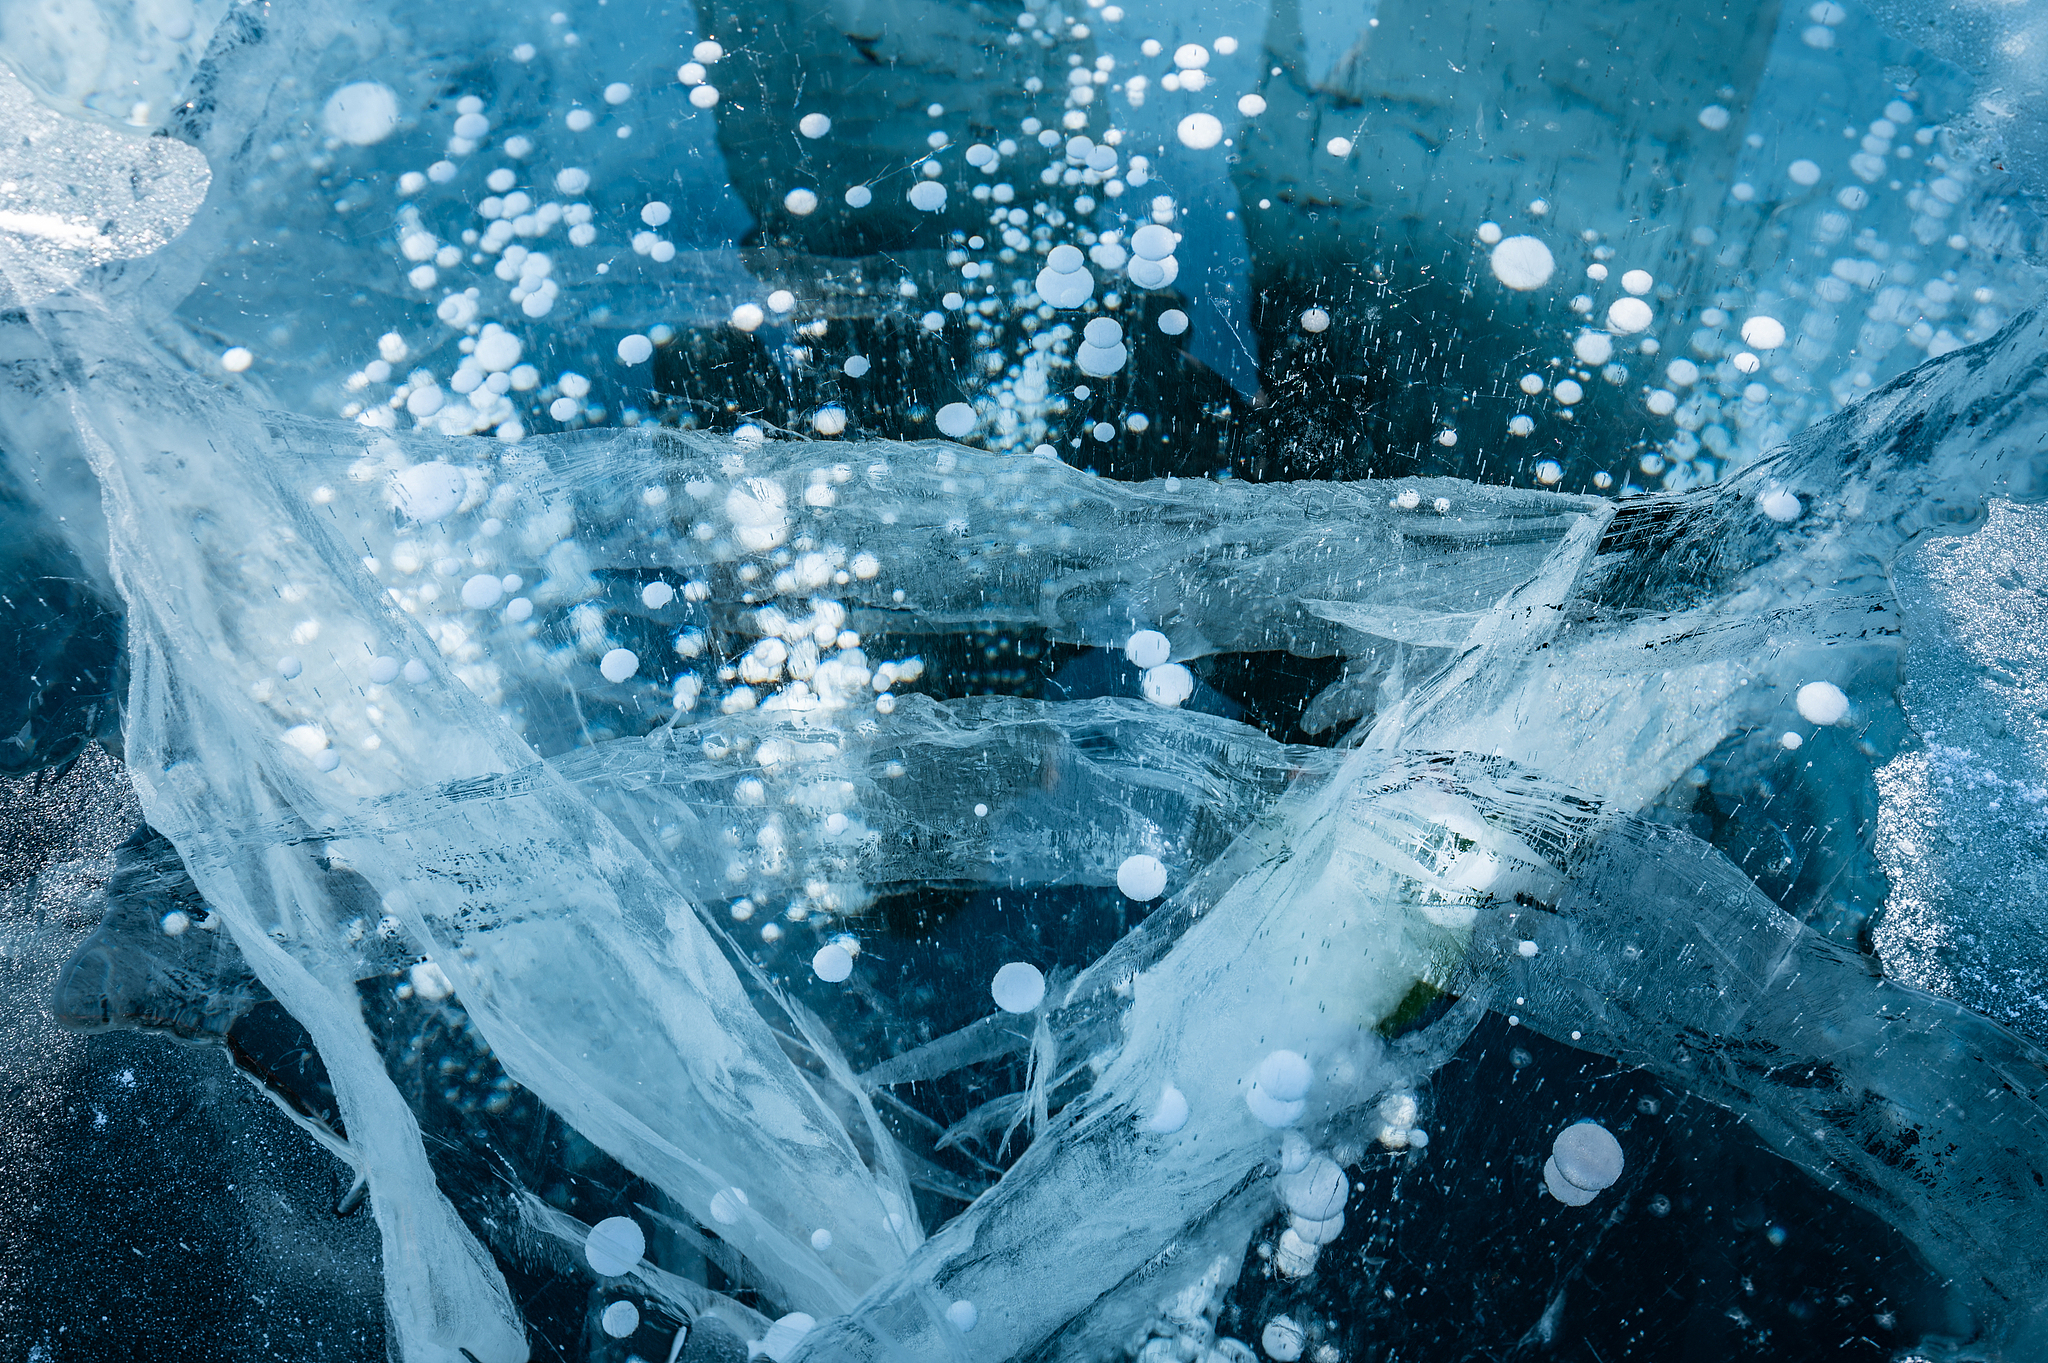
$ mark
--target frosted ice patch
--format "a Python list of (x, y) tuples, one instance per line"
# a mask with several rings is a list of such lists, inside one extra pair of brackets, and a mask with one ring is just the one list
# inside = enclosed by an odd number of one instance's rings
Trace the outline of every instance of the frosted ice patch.
[(1147, 854), (1137, 854), (1127, 858), (1120, 864), (1117, 874), (1117, 881), (1120, 891), (1129, 898), (1142, 902), (1149, 902), (1163, 894), (1167, 881), (1167, 870), (1159, 859)]
[(443, 519), (458, 509), (467, 491), (467, 478), (458, 468), (437, 460), (409, 467), (393, 477), (393, 497), (398, 511), (414, 520), (430, 523)]
[(327, 99), (322, 112), (322, 124), (328, 134), (352, 145), (368, 146), (384, 140), (399, 126), (399, 109), (397, 97), (388, 87), (376, 82), (355, 82), (340, 87)]
[(602, 1277), (616, 1277), (627, 1273), (640, 1261), (646, 1250), (645, 1234), (635, 1221), (628, 1217), (616, 1216), (599, 1221), (589, 1232), (584, 1247), (586, 1260), (593, 1271)]
[(1044, 999), (1047, 984), (1041, 971), (1030, 963), (1012, 962), (1001, 967), (994, 976), (991, 985), (991, 994), (998, 1007), (1003, 1011), (1014, 1014), (1028, 1013), (1036, 1009)]
[(1849, 712), (1849, 701), (1844, 692), (1834, 683), (1822, 681), (1803, 684), (1796, 694), (1795, 703), (1800, 716), (1811, 724), (1826, 726), (1840, 723)]
[(1490, 267), (1498, 280), (1512, 290), (1530, 291), (1541, 287), (1551, 279), (1555, 268), (1555, 260), (1549, 248), (1540, 240), (1532, 236), (1520, 235), (1502, 239), (1492, 250), (1489, 257)]

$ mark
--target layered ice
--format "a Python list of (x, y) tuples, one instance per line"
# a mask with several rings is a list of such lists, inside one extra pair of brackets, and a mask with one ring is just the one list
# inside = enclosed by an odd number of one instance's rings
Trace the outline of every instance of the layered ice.
[[(1918, 856), (1900, 802), (1936, 798), (1885, 730), (1925, 606), (1898, 565), (2048, 495), (2048, 322), (2026, 312), (1982, 344), (1945, 353), (1711, 485), (1619, 500), (1546, 491), (1429, 477), (1327, 482), (1103, 478), (1018, 443), (996, 399), (918, 405), (947, 440), (849, 439), (846, 408), (818, 407), (802, 437), (768, 422), (528, 432), (540, 345), (450, 289), (435, 307), (466, 358), (342, 422), (272, 406), (248, 346), (211, 353), (167, 314), (221, 243), (176, 231), (229, 227), (291, 117), (226, 77), (269, 73), (335, 35), (319, 15), (268, 39), (242, 11), (167, 20), (220, 30), (221, 60), (188, 129), (214, 156), (19, 104), (29, 171), (73, 157), (86, 216), (34, 180), (0, 247), (20, 313), (5, 322), (14, 395), (0, 429), (54, 512), (92, 478), (104, 514), (65, 535), (120, 596), (130, 680), (121, 741), (149, 828), (122, 852), (110, 916), (62, 981), (65, 1020), (218, 1040), (261, 994), (287, 1008), (320, 1054), (340, 1120), (305, 1122), (356, 1175), (377, 1217), (395, 1348), (408, 1360), (519, 1360), (529, 1342), (499, 1260), (512, 1233), (457, 1210), (366, 1016), (364, 986), (403, 973), (405, 996), (457, 1008), (510, 1079), (648, 1191), (649, 1204), (587, 1224), (523, 1189), (507, 1195), (522, 1235), (688, 1319), (671, 1350), (733, 1332), (781, 1362), (1105, 1357), (1168, 1328), (1214, 1360), (1248, 1350), (1216, 1330), (1253, 1234), (1282, 1216), (1271, 1271), (1305, 1278), (1358, 1212), (1347, 1167), (1362, 1142), (1419, 1156), (1430, 1144), (1416, 1095), (1491, 1007), (1558, 1041), (1638, 1066), (1737, 1112), (1783, 1157), (1896, 1227), (1962, 1293), (1986, 1346), (2042, 1356), (2043, 1054), (1970, 1006), (1977, 977), (1928, 965), (1901, 911), (1877, 929), (1888, 980), (1859, 951), (1871, 911), (1866, 785), (1890, 800), (1889, 867)], [(875, 982), (894, 943), (869, 915), (892, 895), (1094, 894), (1121, 914), (1078, 963), (1019, 955), (950, 988), (974, 1006), (949, 1029), (906, 1029)], [(1171, 200), (1128, 240), (1022, 247), (1031, 316), (1107, 305), (1107, 284), (1172, 285)], [(979, 630), (1071, 654), (1052, 699), (924, 694), (925, 644)], [(1298, 709), (1304, 747), (1253, 726), (1196, 668), (1278, 655), (1327, 662)], [(1627, 1196), (1632, 1161), (1602, 1126), (1531, 1134), (1552, 1196), (1578, 1206)], [(381, 145), (415, 114), (387, 85), (347, 81), (321, 107), (332, 150)], [(1105, 384), (1189, 318), (1175, 308), (1148, 326), (1081, 322), (1072, 365)], [(1578, 359), (1599, 366), (1676, 304), (1631, 270)], [(1489, 223), (1496, 282), (1534, 294), (1561, 268), (1550, 245)], [(1049, 185), (1096, 187), (1119, 157), (1053, 135)], [(1811, 809), (1798, 829), (1711, 800), (1787, 780)], [(649, 1231), (690, 1246), (769, 1311), (668, 1271)], [(497, 273), (536, 323), (555, 307), (551, 272), (512, 259)], [(668, 93), (708, 112), (723, 48), (704, 39)], [(922, 169), (890, 213), (956, 220), (962, 198)], [(941, 1124), (915, 1090), (973, 1072), (982, 1102)], [(793, 228), (822, 251), (819, 194), (767, 178)], [(802, 137), (844, 136), (864, 113), (831, 81)], [(796, 295), (780, 288), (727, 313), (738, 336), (789, 320)], [(1314, 1323), (1275, 1313), (1255, 1333), (1272, 1358), (1302, 1358)], [(678, 353), (651, 323), (607, 344), (627, 369)], [(1762, 314), (1737, 324), (1754, 371), (1789, 332)], [(635, 1340), (654, 1316), (622, 1298), (600, 1313), (607, 1337)], [(560, 426), (587, 420), (590, 380), (562, 372)], [(1900, 875), (1894, 910), (1964, 912)], [(1178, 122), (1186, 149), (1212, 150), (1225, 128), (1201, 111)], [(438, 238), (399, 251), (430, 275), (463, 259)], [(720, 125), (731, 148), (766, 137), (759, 103)], [(103, 113), (82, 66), (44, 93)], [(471, 151), (493, 129), (480, 98), (452, 126)], [(1672, 146), (1727, 125), (1726, 108), (1664, 129)], [(1290, 312), (1307, 338), (1342, 324), (1319, 302)], [(1051, 42), (1018, 40), (1002, 61), (1035, 72)], [(884, 308), (862, 282), (841, 299), (865, 323)], [(665, 200), (635, 205), (650, 232), (671, 222)], [(979, 1185), (933, 1158), (969, 1150)], [(965, 1209), (926, 1224), (934, 1187)], [(1530, 375), (1569, 408), (1586, 390)], [(1006, 379), (1013, 401), (1052, 370)]]

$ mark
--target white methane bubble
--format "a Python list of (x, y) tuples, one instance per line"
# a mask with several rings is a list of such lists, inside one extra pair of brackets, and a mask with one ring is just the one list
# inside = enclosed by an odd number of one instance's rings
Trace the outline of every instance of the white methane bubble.
[(1772, 350), (1781, 347), (1786, 341), (1786, 331), (1784, 325), (1776, 318), (1759, 314), (1746, 319), (1741, 326), (1740, 333), (1744, 344), (1755, 350)]
[(1190, 320), (1185, 312), (1176, 308), (1163, 310), (1158, 316), (1155, 324), (1164, 335), (1177, 336), (1184, 334), (1188, 329)]
[(1117, 873), (1117, 883), (1121, 893), (1134, 900), (1147, 903), (1156, 899), (1164, 892), (1167, 881), (1167, 868), (1158, 858), (1148, 854), (1133, 854), (1120, 864)]
[(1796, 708), (1803, 719), (1814, 725), (1829, 726), (1841, 723), (1849, 713), (1849, 702), (1845, 693), (1833, 682), (1817, 681), (1804, 684), (1798, 690), (1795, 698)]
[(802, 136), (809, 139), (820, 139), (829, 134), (833, 126), (830, 117), (820, 112), (810, 112), (799, 118), (798, 129)]
[(1156, 630), (1146, 629), (1136, 631), (1126, 640), (1124, 651), (1126, 658), (1133, 664), (1142, 669), (1149, 669), (1168, 662), (1171, 655), (1171, 644), (1166, 635)]
[(947, 200), (946, 187), (934, 180), (921, 180), (908, 191), (908, 200), (912, 206), (923, 212), (938, 212), (944, 208)]
[(1608, 324), (1614, 331), (1626, 334), (1638, 333), (1646, 330), (1653, 324), (1654, 314), (1650, 306), (1639, 297), (1627, 296), (1616, 300), (1609, 307), (1607, 315)]
[(812, 957), (812, 968), (815, 975), (826, 983), (841, 983), (850, 977), (853, 967), (853, 956), (841, 943), (833, 942), (820, 947)]
[(1572, 1206), (1585, 1206), (1620, 1178), (1626, 1162), (1619, 1141), (1603, 1126), (1591, 1121), (1580, 1121), (1565, 1127), (1554, 1140), (1551, 1154), (1542, 1169), (1546, 1190), (1559, 1201)]
[(1217, 117), (1206, 112), (1197, 112), (1186, 116), (1179, 121), (1175, 132), (1179, 141), (1186, 147), (1196, 150), (1212, 149), (1222, 141), (1224, 132), (1223, 125)]
[(605, 680), (616, 684), (626, 682), (638, 672), (640, 660), (633, 651), (623, 648), (615, 648), (605, 653), (599, 664), (599, 669)]
[(435, 460), (402, 470), (393, 477), (393, 499), (398, 511), (414, 520), (427, 523), (438, 522), (455, 512), (464, 500), (468, 487), (467, 479), (461, 470), (443, 461)]
[(1184, 665), (1177, 663), (1167, 663), (1146, 670), (1141, 677), (1141, 695), (1155, 705), (1168, 708), (1177, 708), (1194, 695), (1195, 680), (1192, 672)]
[(974, 431), (979, 421), (974, 407), (962, 402), (952, 402), (941, 407), (935, 415), (935, 424), (941, 433), (951, 439), (963, 439)]
[(1543, 287), (1551, 278), (1555, 270), (1555, 258), (1546, 244), (1534, 236), (1518, 235), (1502, 239), (1490, 252), (1489, 263), (1495, 277), (1508, 288), (1519, 291), (1530, 291)]
[(1191, 1110), (1189, 1102), (1182, 1090), (1170, 1083), (1163, 1085), (1151, 1113), (1141, 1124), (1143, 1130), (1156, 1134), (1172, 1134), (1182, 1129), (1187, 1123)]
[(343, 85), (329, 97), (322, 110), (322, 126), (329, 135), (354, 146), (370, 146), (382, 141), (399, 127), (400, 111), (397, 97), (391, 89), (378, 82), (363, 81)]
[(646, 1252), (647, 1244), (644, 1231), (632, 1218), (615, 1216), (600, 1221), (589, 1230), (584, 1246), (585, 1258), (592, 1270), (601, 1277), (616, 1277), (624, 1275), (637, 1265)]
[(1030, 1013), (1039, 1007), (1046, 995), (1046, 982), (1043, 974), (1037, 967), (1025, 962), (1010, 962), (998, 969), (991, 982), (991, 994), (998, 1008), (1007, 1013), (1016, 1014)]
[(638, 1308), (632, 1301), (623, 1299), (612, 1302), (606, 1306), (600, 1317), (601, 1327), (607, 1336), (617, 1339), (628, 1338), (639, 1329), (641, 1318)]

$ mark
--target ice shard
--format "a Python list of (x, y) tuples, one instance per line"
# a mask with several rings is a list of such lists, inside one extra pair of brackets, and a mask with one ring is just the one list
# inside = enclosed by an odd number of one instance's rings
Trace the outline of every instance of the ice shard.
[[(90, 1055), (154, 1034), (228, 1060), (335, 1180), (334, 1215), (374, 1217), (388, 1354), (408, 1359), (1369, 1361), (1397, 1331), (1464, 1355), (1559, 1345), (1643, 1357), (1677, 1346), (1588, 1290), (1608, 1270), (1736, 1330), (1720, 1351), (2045, 1357), (2043, 1056), (2027, 895), (2041, 792), (2036, 653), (2023, 544), (2048, 487), (2048, 396), (2027, 119), (2001, 105), (2026, 16), (1917, 40), (1900, 15), (1832, 4), (1330, 9), (1023, 4), (419, 12), (365, 0), (305, 12), (219, 5), (49, 9), (0, 16), (0, 263), (8, 696), (0, 764), (31, 795), (114, 760), (134, 794), (70, 905), (100, 926), (33, 958), (51, 1017)], [(1510, 1301), (1474, 1239), (1429, 1270), (1494, 1306), (1459, 1316), (1400, 1278), (1403, 1188), (1464, 1170), (1459, 1235), (1489, 1217), (1557, 1261), (1541, 1293)], [(1812, 1214), (1777, 1275), (1716, 1288), (1683, 1257), (1619, 1248), (1658, 1220), (1725, 1260), (1782, 1250), (1791, 1232), (1695, 1166), (1710, 1144)], [(1477, 1134), (1595, 1065), (1724, 1119), (1699, 1149), (1612, 1109), (1544, 1111), (1544, 1129)], [(6, 855), (47, 874), (61, 841), (33, 811), (8, 824)], [(9, 929), (34, 942), (49, 895), (8, 882)], [(71, 1327), (20, 1333), (26, 1357), (62, 1357)], [(1970, 856), (2015, 864), (1972, 903)], [(1512, 1053), (1494, 1092), (1459, 1079)], [(2002, 612), (1972, 608), (1996, 559)]]

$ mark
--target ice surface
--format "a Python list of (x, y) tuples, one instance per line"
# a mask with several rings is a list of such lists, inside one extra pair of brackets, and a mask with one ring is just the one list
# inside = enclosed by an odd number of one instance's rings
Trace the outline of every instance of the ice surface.
[[(87, 10), (68, 38), (44, 10), (0, 21), (13, 125), (0, 223), (11, 501), (24, 511), (27, 695), (9, 769), (65, 760), (104, 725), (117, 634), (128, 677), (119, 742), (147, 824), (117, 856), (105, 919), (58, 983), (61, 1021), (240, 1047), (244, 1018), (285, 1012), (319, 1062), (268, 1087), (375, 1211), (394, 1353), (415, 1361), (527, 1357), (531, 1274), (597, 1275), (585, 1339), (675, 1358), (1225, 1360), (1339, 1357), (1330, 1325), (1280, 1293), (1374, 1263), (1354, 1169), (1433, 1156), (1429, 1080), (1493, 1013), (1729, 1108), (1790, 1165), (1901, 1232), (1964, 1305), (1973, 1346), (2044, 1357), (2043, 1055), (2001, 1022), (2040, 1036), (2025, 845), (2041, 784), (2025, 549), (2048, 486), (2048, 322), (2014, 304), (2030, 268), (1988, 159), (1992, 25), (1947, 45), (1969, 70), (1817, 161), (1792, 160), (1776, 217), (1748, 207), (1780, 57), (1769, 5), (1573, 13), (1532, 45), (1471, 38), (1533, 21), (1506, 0), (1447, 25), (1394, 5), (1369, 20), (1277, 8), (1263, 36), (1171, 33), (1178, 92), (1231, 102), (1155, 105), (1157, 143), (1089, 120), (1146, 108), (1113, 17), (899, 4), (861, 16), (703, 10), (676, 74), (577, 68), (581, 46), (645, 47), (630, 6), (567, 15), (486, 60), (477, 15), (379, 8)], [(1526, 1182), (1622, 1217), (1639, 1162), (1569, 1124), (1528, 1134)], [(1254, 316), (1259, 400), (1165, 344), (1191, 327), (1215, 355), (1224, 319)], [(534, 1120), (521, 1149), (462, 1103), (485, 1077)], [(1977, 131), (1931, 152), (1933, 104), (1975, 81)], [(1247, 246), (1243, 276), (1195, 289), (1208, 231)], [(1873, 226), (1816, 276), (1773, 221), (1830, 250), (1866, 206)], [(645, 180), (647, 132), (668, 123), (674, 182)], [(1801, 42), (1820, 52), (1850, 17), (1824, 5)], [(1987, 856), (2011, 864), (1995, 894), (1965, 894)], [(1005, 667), (1042, 660), (1029, 696)]]

